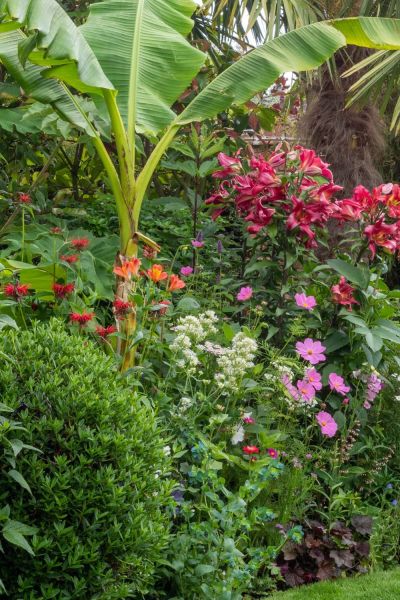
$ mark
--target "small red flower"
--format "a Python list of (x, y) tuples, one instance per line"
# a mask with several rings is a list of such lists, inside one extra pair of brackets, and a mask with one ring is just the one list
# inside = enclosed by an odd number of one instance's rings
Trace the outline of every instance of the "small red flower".
[(242, 449), (245, 454), (251, 455), (255, 454), (259, 454), (260, 451), (258, 447), (256, 446), (244, 446)]
[(56, 234), (60, 234), (62, 233), (62, 229), (60, 227), (56, 226), (54, 227), (52, 227), (50, 231), (52, 232), (50, 233)]
[(4, 292), (6, 296), (14, 298), (16, 300), (18, 300), (28, 295), (29, 293), (29, 285), (20, 284), (16, 284), (8, 283), (4, 288)]
[(66, 297), (71, 294), (74, 291), (75, 287), (75, 283), (63, 284), (54, 283), (52, 287), (53, 290), (56, 297), (62, 299)]
[(116, 332), (117, 328), (113, 325), (106, 326), (108, 327), (98, 326), (96, 327), (96, 331), (99, 336), (104, 339), (109, 335)]
[(81, 251), (85, 249), (89, 246), (90, 242), (91, 241), (87, 238), (75, 238), (70, 241), (70, 245), (77, 251)]
[(29, 194), (25, 193), (20, 193), (19, 196), (19, 202), (22, 204), (30, 204), (32, 201), (31, 197)]
[(116, 315), (119, 317), (121, 317), (125, 315), (129, 312), (130, 312), (133, 307), (132, 303), (128, 302), (129, 301), (124, 301), (118, 298), (116, 298), (113, 303), (114, 310)]
[(78, 313), (74, 312), (69, 314), (70, 322), (79, 324), (80, 327), (83, 327), (94, 318), (94, 313), (90, 313), (86, 312)]
[(66, 262), (70, 264), (72, 264), (76, 263), (79, 259), (79, 255), (75, 254), (70, 254), (72, 255), (61, 255), (60, 258), (61, 260)]

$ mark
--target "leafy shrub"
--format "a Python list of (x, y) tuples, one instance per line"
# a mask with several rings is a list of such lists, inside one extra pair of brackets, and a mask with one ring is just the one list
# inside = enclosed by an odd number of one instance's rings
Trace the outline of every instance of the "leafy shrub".
[(0, 567), (0, 574), (11, 598), (47, 599), (94, 598), (107, 600), (140, 596), (149, 589), (154, 577), (155, 566), (168, 541), (168, 520), (164, 508), (169, 502), (171, 485), (163, 480), (170, 463), (163, 450), (163, 440), (154, 417), (147, 404), (131, 391), (129, 384), (117, 378), (113, 362), (86, 340), (68, 335), (56, 320), (47, 325), (35, 325), (32, 331), (1, 333), (2, 352), (0, 356), (0, 390), (5, 403), (16, 410), (23, 402), (26, 409), (20, 411), (20, 419), (26, 429), (27, 442), (37, 446), (41, 453), (21, 454), (20, 469), (32, 489), (32, 497), (27, 493), (16, 495), (11, 483), (5, 483), (5, 492), (13, 496), (13, 513), (15, 518), (37, 527), (38, 533), (32, 537), (33, 558), (14, 547), (8, 548)]
[[(1, 526), (1, 535), (4, 541), (3, 545), (0, 545), (3, 551), (8, 551), (7, 543), (13, 544), (27, 551), (28, 553), (33, 554), (32, 548), (26, 538), (36, 533), (36, 529), (30, 526), (14, 520), (12, 517), (14, 516), (13, 506), (3, 503), (11, 501), (9, 497), (15, 493), (15, 488), (19, 486), (31, 492), (28, 484), (22, 475), (17, 469), (17, 458), (20, 454), (22, 450), (34, 450), (36, 449), (26, 444), (16, 435), (20, 436), (21, 432), (25, 431), (19, 422), (14, 420), (18, 411), (15, 411), (0, 402), (0, 448), (1, 500), (0, 518)], [(13, 494), (4, 490), (9, 488), (10, 478), (14, 483), (12, 490)], [(6, 593), (6, 590), (0, 578), (0, 593)]]

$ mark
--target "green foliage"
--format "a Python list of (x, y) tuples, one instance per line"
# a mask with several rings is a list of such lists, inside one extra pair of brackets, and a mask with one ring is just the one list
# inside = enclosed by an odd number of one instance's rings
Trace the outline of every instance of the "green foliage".
[[(37, 529), (13, 519), (13, 498), (20, 493), (19, 486), (31, 494), (30, 486), (17, 468), (17, 462), (21, 452), (36, 451), (34, 447), (24, 443), (20, 438), (27, 432), (15, 418), (18, 412), (1, 402), (0, 407), (0, 455), (1, 477), (1, 501), (3, 505), (0, 511), (0, 524), (3, 541), (0, 548), (3, 553), (7, 553), (10, 544), (14, 545), (33, 555), (33, 551), (26, 537), (37, 533)], [(3, 581), (0, 577), (0, 593), (7, 593)]]
[(164, 480), (170, 466), (164, 452), (161, 432), (147, 402), (132, 391), (129, 382), (118, 380), (113, 362), (104, 356), (87, 341), (69, 336), (55, 320), (49, 325), (36, 325), (31, 332), (1, 333), (2, 345), (0, 387), (3, 400), (6, 405), (20, 410), (20, 419), (26, 430), (23, 441), (38, 446), (40, 453), (20, 453), (19, 469), (32, 491), (15, 494), (15, 481), (2, 482), (2, 493), (9, 494), (14, 518), (38, 528), (30, 543), (36, 556), (31, 556), (10, 546), (1, 562), (0, 573), (11, 598), (100, 598), (104, 599), (138, 597), (148, 589), (154, 578), (155, 567), (168, 543), (168, 519), (164, 510), (169, 502), (171, 484)]

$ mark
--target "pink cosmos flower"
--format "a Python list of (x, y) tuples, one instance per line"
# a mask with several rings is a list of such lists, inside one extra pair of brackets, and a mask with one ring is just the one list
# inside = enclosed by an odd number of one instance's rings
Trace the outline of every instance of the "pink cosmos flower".
[(370, 410), (372, 406), (370, 402), (366, 400), (365, 402), (364, 400), (363, 406), (366, 410)]
[(305, 360), (314, 365), (324, 361), (327, 357), (322, 353), (327, 349), (321, 343), (320, 341), (315, 341), (310, 338), (306, 338), (303, 342), (296, 342), (296, 350), (299, 355)]
[(349, 398), (348, 399), (347, 397), (343, 399), (342, 404), (344, 405), (348, 405), (350, 401)]
[(297, 306), (298, 306), (307, 310), (311, 311), (317, 304), (316, 300), (314, 296), (307, 296), (303, 293), (299, 294), (298, 292), (296, 295), (295, 293), (295, 299)]
[(250, 299), (252, 297), (253, 293), (253, 289), (249, 286), (250, 287), (242, 287), (238, 293), (236, 297), (238, 301), (246, 301)]
[(306, 381), (313, 386), (315, 390), (320, 390), (322, 389), (321, 376), (315, 368), (310, 368), (306, 370), (305, 375), (305, 381)]
[(338, 427), (336, 422), (332, 416), (328, 412), (321, 411), (315, 416), (321, 428), (321, 433), (328, 437), (334, 437), (337, 431)]
[(335, 391), (343, 396), (344, 396), (350, 391), (350, 387), (345, 385), (344, 378), (335, 373), (330, 373), (328, 378), (329, 382), (329, 385), (332, 391)]
[(292, 383), (288, 375), (286, 374), (287, 373), (283, 374), (281, 379), (282, 383), (285, 387), (294, 400), (298, 400), (299, 398), (299, 393), (295, 386)]
[(185, 266), (180, 269), (180, 271), (181, 275), (185, 276), (189, 276), (194, 273), (192, 272), (194, 271), (192, 267), (190, 266)]
[(298, 380), (296, 386), (297, 384), (297, 388), (301, 395), (302, 400), (306, 402), (312, 400), (315, 396), (315, 389), (312, 384), (304, 380)]

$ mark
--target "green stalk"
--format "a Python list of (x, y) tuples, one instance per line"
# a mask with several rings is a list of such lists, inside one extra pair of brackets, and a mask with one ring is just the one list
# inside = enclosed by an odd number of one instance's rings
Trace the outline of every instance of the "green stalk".
[(111, 188), (115, 198), (120, 227), (121, 243), (121, 251), (124, 255), (127, 246), (131, 238), (130, 217), (128, 209), (124, 199), (121, 183), (114, 165), (104, 145), (99, 136), (96, 136), (93, 140), (94, 145), (106, 171), (109, 178)]
[(134, 167), (134, 157), (127, 135), (118, 106), (117, 106), (115, 94), (110, 90), (104, 90), (103, 93), (107, 107), (111, 122), (112, 131), (113, 131), (116, 144), (118, 157), (120, 178), (125, 198), (128, 203), (133, 201), (135, 184)]
[(156, 146), (147, 161), (145, 166), (136, 181), (136, 194), (133, 212), (133, 219), (136, 225), (137, 226), (144, 197), (153, 175), (164, 153), (171, 143), (180, 128), (180, 124), (173, 122), (168, 128), (165, 133)]

